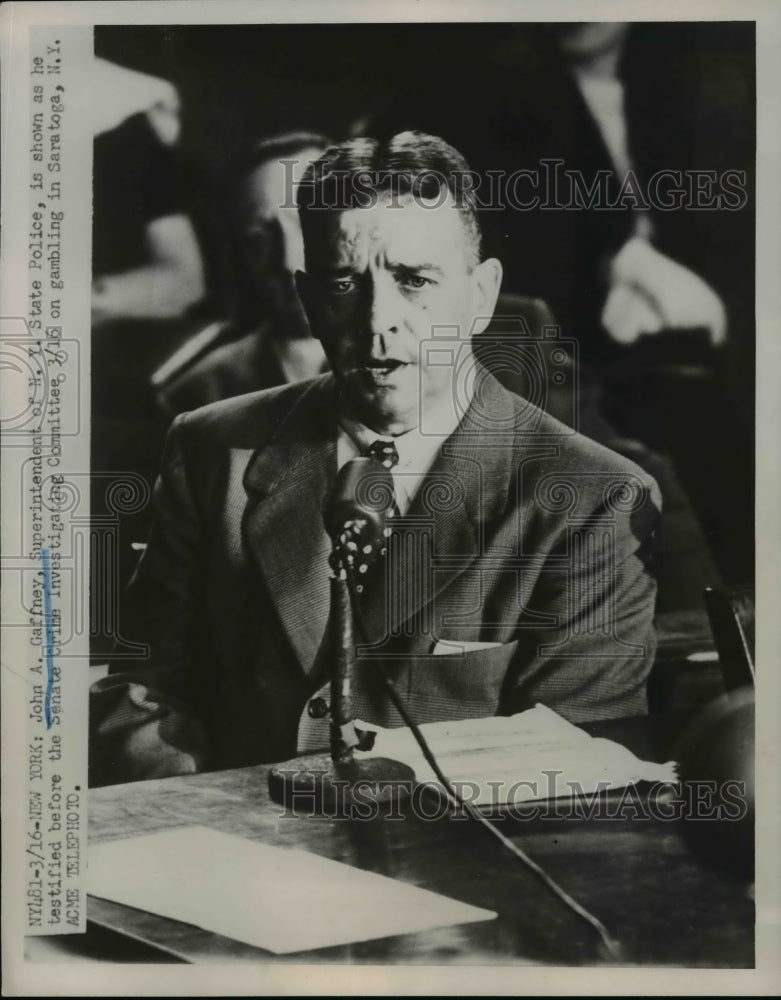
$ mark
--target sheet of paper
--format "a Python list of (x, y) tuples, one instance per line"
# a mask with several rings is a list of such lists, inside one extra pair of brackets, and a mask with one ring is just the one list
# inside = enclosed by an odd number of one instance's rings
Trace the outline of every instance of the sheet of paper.
[[(660, 764), (644, 761), (616, 742), (591, 736), (542, 704), (529, 710), (510, 716), (424, 724), (420, 728), (445, 775), (454, 783), (470, 787), (470, 799), (477, 805), (495, 805), (509, 802), (518, 803), (594, 792), (602, 788), (619, 788), (642, 781), (676, 782), (677, 778), (674, 762)], [(378, 732), (373, 750), (357, 756), (382, 756), (404, 762), (413, 769), (419, 782), (438, 782), (408, 728), (386, 729), (359, 722), (360, 727)]]
[(283, 954), (492, 919), (497, 914), (386, 877), (361, 870), (301, 850), (273, 847), (197, 825), (91, 846), (88, 873), (88, 893), (186, 923), (277, 953)]

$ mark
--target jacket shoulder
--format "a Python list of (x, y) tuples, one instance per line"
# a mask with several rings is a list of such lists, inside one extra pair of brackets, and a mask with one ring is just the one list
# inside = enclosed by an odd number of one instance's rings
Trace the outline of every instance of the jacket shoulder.
[[(655, 479), (634, 461), (573, 429), (528, 401), (516, 397), (514, 404), (518, 409), (519, 430), (516, 440), (516, 456), (519, 468), (523, 468), (524, 477), (549, 484), (550, 490), (562, 485), (569, 485), (576, 493), (578, 507), (600, 506), (604, 502), (621, 504), (620, 496), (629, 498), (630, 494), (646, 498), (657, 511), (661, 509), (661, 494)], [(533, 455), (540, 445), (550, 445), (539, 449), (538, 456)]]
[(310, 380), (291, 384), (280, 385), (212, 403), (181, 415), (176, 420), (187, 437), (205, 445), (232, 448), (254, 449), (263, 444), (282, 422), (298, 405), (311, 397), (320, 398), (327, 390), (333, 378), (329, 375), (322, 375)]
[(608, 473), (613, 471), (631, 473), (646, 479), (651, 479), (635, 462), (597, 441), (579, 432), (530, 402), (516, 397), (516, 402), (521, 418), (519, 424), (521, 447), (532, 442), (549, 441), (556, 444), (559, 454), (557, 462), (558, 467), (570, 467), (574, 470), (593, 469)]

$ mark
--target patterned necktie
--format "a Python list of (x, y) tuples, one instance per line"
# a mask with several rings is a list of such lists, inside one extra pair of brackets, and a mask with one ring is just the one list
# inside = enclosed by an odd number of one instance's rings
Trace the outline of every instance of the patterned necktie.
[[(358, 536), (349, 537), (353, 526), (349, 526), (341, 538), (347, 553), (347, 564), (351, 573), (355, 574), (355, 592), (360, 596), (364, 591), (364, 585), (373, 576), (386, 553), (386, 540), (390, 533), (390, 526), (385, 527), (384, 536), (372, 544), (363, 544)], [(378, 462), (390, 472), (399, 463), (399, 457), (395, 444), (391, 441), (376, 439), (361, 454)], [(390, 519), (401, 515), (394, 493), (391, 505), (388, 509), (387, 515)]]
[[(363, 453), (364, 456), (371, 458), (381, 463), (387, 470), (391, 471), (399, 464), (399, 456), (395, 443), (391, 440), (384, 440), (378, 438), (369, 445)], [(400, 517), (400, 512), (394, 490), (394, 497), (392, 505), (388, 511), (389, 517)]]

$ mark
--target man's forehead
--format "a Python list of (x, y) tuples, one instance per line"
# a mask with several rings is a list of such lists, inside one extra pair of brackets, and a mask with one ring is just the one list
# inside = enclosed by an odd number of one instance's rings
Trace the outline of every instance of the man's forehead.
[(382, 252), (394, 257), (398, 255), (430, 258), (432, 254), (452, 258), (466, 257), (469, 250), (469, 242), (463, 223), (452, 196), (448, 192), (435, 198), (378, 196), (366, 207), (324, 213), (322, 228), (317, 226), (314, 234), (320, 253), (362, 257), (367, 254)]

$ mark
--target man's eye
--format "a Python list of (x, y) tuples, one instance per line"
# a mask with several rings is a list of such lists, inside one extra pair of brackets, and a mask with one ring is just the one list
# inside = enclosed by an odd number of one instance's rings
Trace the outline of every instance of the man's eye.
[(431, 283), (430, 280), (420, 275), (410, 274), (404, 276), (400, 279), (402, 284), (407, 287), (414, 289), (420, 289)]
[(339, 278), (337, 279), (333, 279), (329, 284), (330, 290), (336, 294), (342, 295), (350, 292), (354, 290), (356, 284), (354, 279), (350, 278)]

